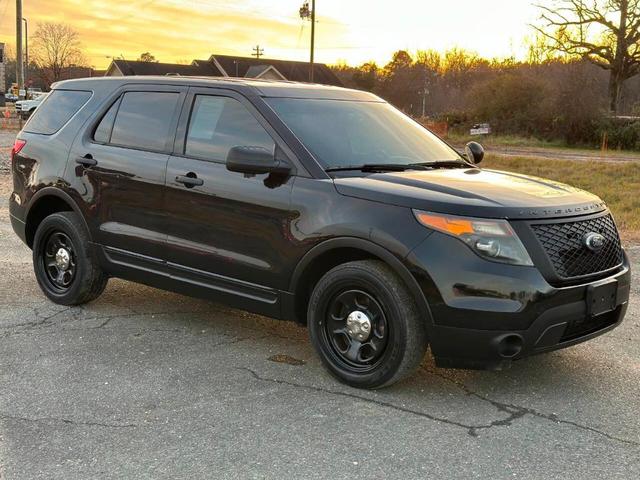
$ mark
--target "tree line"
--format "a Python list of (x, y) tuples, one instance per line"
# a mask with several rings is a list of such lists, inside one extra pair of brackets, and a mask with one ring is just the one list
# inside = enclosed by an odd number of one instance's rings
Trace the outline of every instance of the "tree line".
[[(598, 145), (604, 141), (614, 147), (640, 149), (640, 68), (640, 0), (541, 0), (539, 23), (531, 27), (536, 34), (530, 43), (526, 60), (481, 58), (477, 54), (457, 48), (442, 53), (432, 50), (412, 52), (399, 49), (385, 66), (369, 62), (354, 67), (343, 64), (331, 67), (346, 86), (374, 92), (413, 116), (445, 121), (452, 129), (465, 130), (475, 123), (489, 122), (496, 133), (531, 136), (573, 144)], [(77, 69), (90, 71), (77, 31), (67, 24), (40, 23), (30, 39), (30, 60), (27, 66), (28, 78), (37, 86), (47, 88), (52, 83), (78, 74)], [(8, 84), (15, 81), (15, 59), (9, 59), (6, 71)], [(157, 62), (151, 53), (145, 51), (138, 60)]]
[[(525, 61), (505, 60), (487, 60), (459, 49), (453, 49), (443, 54), (433, 51), (420, 51), (413, 55), (403, 50), (396, 52), (390, 62), (380, 67), (371, 62), (355, 67), (344, 65), (333, 66), (334, 71), (346, 86), (366, 90), (377, 94), (412, 116), (444, 121), (453, 129), (466, 130), (476, 123), (489, 122), (494, 133), (537, 137), (548, 140), (560, 140), (568, 144), (599, 145), (605, 133), (611, 146), (625, 148), (640, 148), (640, 122), (614, 117), (608, 111), (608, 80), (606, 72), (584, 59), (549, 58)], [(627, 81), (619, 102), (619, 112), (630, 116), (640, 116), (640, 77)]]
[(614, 147), (640, 149), (640, 120), (632, 118), (640, 115), (640, 0), (548, 0), (540, 7), (540, 22), (532, 27), (536, 34), (529, 46), (528, 58), (522, 62), (514, 59), (489, 60), (460, 49), (452, 49), (443, 54), (430, 50), (419, 51), (414, 54), (403, 50), (397, 51), (386, 65), (380, 66), (371, 61), (356, 67), (337, 65), (333, 69), (345, 85), (374, 92), (413, 116), (445, 120), (453, 128), (467, 128), (477, 122), (489, 122), (496, 133), (532, 136), (574, 144), (596, 145), (605, 142)]

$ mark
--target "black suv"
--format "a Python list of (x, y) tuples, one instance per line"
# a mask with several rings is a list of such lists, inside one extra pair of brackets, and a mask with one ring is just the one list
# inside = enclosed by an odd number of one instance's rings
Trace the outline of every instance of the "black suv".
[(172, 77), (126, 77), (66, 81), (57, 85), (17, 137), (12, 156), (14, 190), (9, 203), (13, 230), (32, 248), (35, 274), (44, 293), (55, 303), (75, 305), (96, 299), (112, 276), (221, 302), (275, 318), (289, 319), (308, 326), (312, 343), (328, 369), (341, 380), (356, 387), (380, 387), (398, 381), (419, 365), (429, 344), (438, 366), (499, 369), (524, 356), (572, 345), (611, 330), (621, 322), (627, 307), (630, 284), (629, 265), (610, 212), (599, 198), (582, 190), (541, 179), (477, 168), (484, 152), (473, 142), (462, 155), (384, 101), (371, 94), (347, 89), (282, 82)]

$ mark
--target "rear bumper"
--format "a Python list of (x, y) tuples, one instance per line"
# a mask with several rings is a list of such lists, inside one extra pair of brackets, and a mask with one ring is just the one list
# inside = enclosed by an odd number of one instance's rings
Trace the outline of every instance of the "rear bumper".
[[(432, 319), (429, 326), (430, 346), (438, 366), (452, 368), (497, 369), (506, 367), (515, 360), (540, 353), (563, 348), (586, 341), (616, 328), (622, 321), (627, 309), (630, 290), (630, 268), (625, 254), (623, 266), (616, 273), (589, 283), (557, 288), (550, 285), (534, 267), (519, 267), (492, 263), (479, 258), (461, 242), (434, 233), (407, 258), (430, 306)], [(607, 297), (612, 299), (603, 313), (591, 308), (597, 286), (608, 285)]]

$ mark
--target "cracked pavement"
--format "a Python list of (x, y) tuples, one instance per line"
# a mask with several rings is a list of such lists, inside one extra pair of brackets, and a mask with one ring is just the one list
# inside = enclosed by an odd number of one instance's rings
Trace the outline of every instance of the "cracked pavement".
[[(278, 479), (375, 478), (457, 478), (528, 479), (639, 478), (640, 466), (640, 289), (634, 281), (631, 305), (624, 325), (609, 334), (570, 349), (522, 360), (506, 371), (492, 372), (437, 369), (429, 356), (415, 376), (390, 388), (375, 392), (355, 390), (334, 381), (322, 368), (302, 328), (211, 303), (113, 279), (101, 298), (86, 306), (69, 308), (52, 304), (41, 295), (32, 272), (30, 252), (12, 233), (6, 207), (7, 177), (0, 177), (0, 479), (173, 478), (271, 478)], [(640, 247), (629, 249), (633, 264), (640, 267)]]

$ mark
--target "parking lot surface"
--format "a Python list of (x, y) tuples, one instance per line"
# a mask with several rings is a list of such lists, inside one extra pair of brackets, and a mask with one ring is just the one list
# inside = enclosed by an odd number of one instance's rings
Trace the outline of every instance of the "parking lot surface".
[[(324, 372), (310, 345), (304, 328), (119, 280), (111, 280), (103, 296), (88, 306), (68, 308), (48, 302), (39, 290), (32, 272), (30, 252), (12, 233), (7, 213), (8, 176), (0, 176), (0, 479), (173, 478), (375, 479), (452, 478), (533, 479), (640, 478), (640, 290), (636, 274), (628, 316), (622, 327), (593, 341), (569, 349), (518, 361), (509, 371), (493, 372), (436, 369), (428, 356), (415, 376), (383, 391), (361, 391), (341, 385)], [(640, 248), (629, 249), (633, 264), (640, 267)]]

